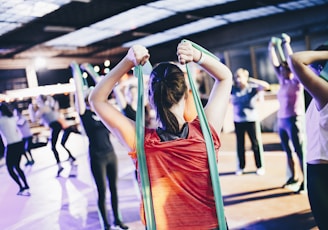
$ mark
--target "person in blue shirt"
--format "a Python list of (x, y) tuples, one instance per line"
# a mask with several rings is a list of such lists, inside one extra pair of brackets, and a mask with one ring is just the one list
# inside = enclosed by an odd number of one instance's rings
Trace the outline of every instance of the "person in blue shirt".
[(257, 169), (257, 174), (262, 175), (265, 173), (261, 160), (259, 144), (258, 138), (256, 132), (256, 123), (258, 120), (258, 113), (256, 108), (256, 104), (258, 99), (258, 95), (259, 91), (269, 90), (270, 84), (262, 80), (255, 79), (250, 77), (248, 70), (242, 68), (238, 68), (235, 73), (233, 80), (234, 80), (234, 84), (232, 88), (232, 93), (231, 101), (233, 105), (235, 131), (237, 143), (237, 155), (239, 162), (237, 170), (235, 175), (240, 175), (244, 173), (245, 163), (246, 165), (245, 156), (245, 133), (247, 133), (250, 139)]

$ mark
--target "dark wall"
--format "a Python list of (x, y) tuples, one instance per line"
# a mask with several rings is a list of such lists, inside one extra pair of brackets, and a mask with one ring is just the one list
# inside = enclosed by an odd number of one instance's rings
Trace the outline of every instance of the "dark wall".
[(71, 70), (68, 68), (66, 69), (49, 69), (51, 70), (46, 69), (38, 71), (37, 72), (37, 78), (39, 86), (50, 85), (60, 83), (69, 83), (69, 80), (72, 76)]
[(2, 93), (7, 90), (16, 89), (26, 88), (27, 86), (26, 74), (25, 69), (16, 69), (12, 70), (0, 70), (0, 93)]

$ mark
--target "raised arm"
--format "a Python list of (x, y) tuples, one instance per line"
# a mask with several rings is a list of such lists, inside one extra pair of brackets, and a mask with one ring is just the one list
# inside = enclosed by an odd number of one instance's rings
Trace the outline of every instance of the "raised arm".
[(77, 63), (73, 62), (72, 62), (70, 66), (72, 70), (73, 74), (74, 82), (76, 90), (75, 91), (75, 106), (77, 111), (80, 115), (84, 114), (86, 109), (86, 105), (84, 100), (85, 96), (84, 93), (82, 76), (81, 72)]
[[(285, 57), (281, 57), (281, 55), (284, 55), (281, 48), (281, 43), (282, 43), (281, 39), (276, 37), (272, 37), (269, 43), (268, 48), (269, 55), (272, 65), (273, 65), (276, 76), (278, 79), (281, 84), (281, 82), (283, 77), (282, 76), (280, 72), (281, 61), (285, 59)], [(279, 54), (277, 53), (277, 49), (279, 52)], [(280, 50), (278, 50), (279, 48)]]
[(268, 50), (270, 59), (274, 67), (278, 68), (280, 66), (280, 62), (276, 51), (277, 39), (280, 39), (278, 38), (272, 37), (268, 45)]
[(248, 78), (248, 82), (256, 84), (258, 86), (257, 89), (259, 91), (265, 90), (269, 90), (270, 88), (270, 84), (267, 82), (263, 80), (257, 79), (250, 77)]
[(113, 91), (115, 96), (116, 101), (120, 109), (123, 110), (127, 105), (127, 101), (123, 92), (122, 91), (122, 85), (120, 85), (123, 83), (119, 83), (121, 84), (118, 84), (114, 87)]
[(289, 35), (285, 33), (281, 33), (283, 34), (281, 35), (283, 39), (282, 38), (282, 43), (284, 50), (286, 58), (287, 57), (293, 54), (293, 52), (290, 42), (291, 44), (291, 39)]
[(28, 106), (28, 110), (30, 119), (32, 122), (36, 122), (39, 118), (37, 115), (35, 105), (32, 103), (31, 102)]
[(318, 76), (318, 73), (316, 73), (311, 69), (309, 65), (315, 62), (324, 61), (328, 60), (328, 51), (300, 51), (302, 52), (297, 52), (290, 56), (288, 60), (290, 66), (295, 75), (296, 75), (305, 88), (311, 95), (315, 99), (317, 107), (320, 111), (328, 102), (328, 82), (322, 78)]
[[(220, 135), (229, 102), (230, 94), (232, 86), (232, 74), (229, 68), (217, 59), (202, 52), (195, 48), (188, 42), (181, 42), (178, 46), (177, 53), (180, 63), (184, 64), (191, 61), (198, 63), (215, 81), (210, 94), (207, 104), (205, 108), (205, 113), (209, 123), (214, 127), (218, 135)], [(189, 50), (192, 49), (191, 56)]]
[(140, 64), (143, 65), (148, 61), (150, 55), (145, 47), (138, 45), (136, 45), (130, 48), (126, 56), (105, 76), (102, 79), (95, 87), (92, 91), (89, 97), (89, 101), (92, 107), (95, 111), (102, 121), (110, 131), (120, 139), (123, 144), (125, 144), (131, 150), (135, 149), (136, 135), (135, 123), (126, 117), (111, 104), (108, 102), (108, 98), (114, 87), (116, 83), (120, 80), (122, 76), (134, 67)]

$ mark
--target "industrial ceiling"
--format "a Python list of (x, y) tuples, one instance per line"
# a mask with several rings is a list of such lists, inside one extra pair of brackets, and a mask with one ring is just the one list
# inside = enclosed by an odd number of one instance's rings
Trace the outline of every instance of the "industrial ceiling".
[(223, 50), (231, 48), (244, 48), (261, 43), (267, 42), (270, 37), (285, 32), (291, 33), (294, 39), (303, 39), (305, 35), (328, 34), (328, 0), (302, 0), (298, 1), (282, 0), (256, 0), (252, 1), (240, 0), (197, 0), (193, 1), (177, 0), (163, 0), (157, 1), (143, 0), (19, 0), (0, 0), (0, 69), (9, 69), (22, 68), (34, 59), (40, 57), (48, 58), (49, 68), (67, 67), (72, 60), (79, 62), (100, 63), (107, 59), (114, 65), (122, 58), (131, 44), (139, 43), (149, 47), (152, 62), (175, 60), (176, 45), (183, 37), (192, 40), (210, 50), (215, 49)]

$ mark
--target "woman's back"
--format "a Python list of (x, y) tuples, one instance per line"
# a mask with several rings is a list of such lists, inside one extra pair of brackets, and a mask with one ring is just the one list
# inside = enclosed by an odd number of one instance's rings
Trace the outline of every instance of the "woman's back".
[[(216, 227), (218, 222), (216, 212), (212, 185), (209, 171), (207, 151), (204, 139), (198, 118), (188, 124), (189, 130), (187, 138), (180, 138), (173, 140), (162, 142), (155, 129), (146, 129), (145, 140), (145, 151), (147, 162), (152, 194), (158, 194), (153, 199), (155, 217), (157, 226), (161, 226), (161, 229), (190, 229), (194, 228), (201, 229), (212, 229)], [(220, 146), (220, 141), (213, 128), (211, 128), (216, 154)], [(201, 212), (203, 217), (195, 221), (195, 217), (199, 216)], [(137, 161), (135, 154), (133, 158)]]

